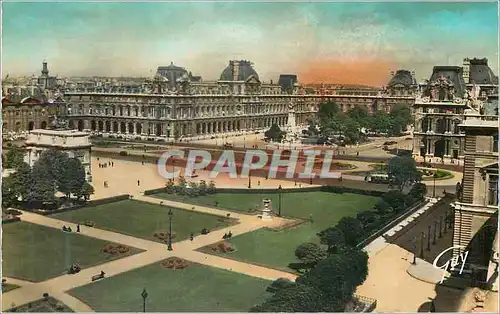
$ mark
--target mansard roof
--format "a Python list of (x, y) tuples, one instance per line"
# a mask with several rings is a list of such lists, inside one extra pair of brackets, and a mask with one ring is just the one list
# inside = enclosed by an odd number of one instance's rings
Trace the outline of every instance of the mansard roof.
[(401, 69), (396, 72), (396, 73), (391, 79), (388, 85), (388, 86), (392, 86), (400, 84), (406, 86), (416, 85), (417, 83), (414, 77), (410, 71), (408, 70)]
[(482, 84), (487, 84), (498, 85), (498, 76), (496, 76), (492, 70), (488, 65), (488, 58), (479, 59), (475, 58), (470, 60), (470, 73), (469, 75), (471, 83)]

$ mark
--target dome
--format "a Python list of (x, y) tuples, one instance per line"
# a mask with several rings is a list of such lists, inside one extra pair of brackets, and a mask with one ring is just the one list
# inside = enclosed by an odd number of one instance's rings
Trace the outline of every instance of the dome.
[(407, 70), (398, 70), (394, 76), (391, 79), (388, 85), (392, 86), (400, 84), (406, 86), (416, 85), (417, 84), (415, 79), (411, 72)]
[(250, 61), (241, 60), (239, 61), (230, 61), (228, 66), (222, 71), (220, 78), (221, 81), (246, 81), (250, 76), (254, 76), (258, 81), (259, 79), (257, 72), (253, 69)]

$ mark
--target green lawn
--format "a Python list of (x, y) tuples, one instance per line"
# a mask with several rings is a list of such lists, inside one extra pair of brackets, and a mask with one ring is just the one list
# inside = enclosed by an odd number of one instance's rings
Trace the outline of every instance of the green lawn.
[(60, 213), (53, 215), (54, 218), (77, 223), (82, 223), (89, 220), (95, 223), (95, 227), (150, 240), (162, 242), (152, 235), (157, 232), (168, 232), (169, 224), (168, 212), (171, 208), (173, 213), (172, 224), (172, 231), (176, 236), (172, 241), (177, 241), (187, 239), (191, 232), (199, 234), (202, 228), (207, 228), (211, 230), (222, 228), (231, 224), (232, 222), (218, 216), (201, 213), (144, 202), (131, 200), (122, 201)]
[(66, 233), (56, 229), (21, 221), (3, 225), (3, 245), (2, 249), (3, 263), (3, 274), (8, 277), (13, 277), (33, 281), (42, 281), (65, 274), (71, 265), (75, 263), (83, 268), (100, 264), (115, 259), (139, 252), (139, 249), (131, 249), (129, 253), (112, 255), (102, 252), (103, 247), (111, 243), (74, 233)]
[(172, 270), (164, 268), (160, 263), (156, 263), (78, 288), (69, 291), (70, 294), (82, 300), (93, 308), (97, 312), (143, 312), (143, 301), (141, 294), (144, 288), (149, 292), (146, 304), (146, 312), (247, 312), (252, 306), (261, 302), (269, 294), (264, 291), (271, 282), (215, 268), (208, 267), (196, 264), (190, 264), (187, 268), (180, 270)]
[[(237, 251), (222, 255), (226, 257), (251, 262), (284, 270), (291, 271), (287, 266), (289, 263), (297, 261), (294, 255), (295, 248), (301, 243), (310, 242), (320, 243), (316, 233), (336, 224), (344, 216), (354, 216), (358, 213), (367, 210), (371, 210), (377, 201), (377, 197), (354, 194), (337, 194), (322, 192), (306, 192), (304, 193), (288, 193), (282, 195), (282, 211), (285, 215), (309, 219), (312, 214), (313, 222), (306, 222), (295, 227), (277, 231), (266, 229), (261, 229), (232, 238), (229, 242), (234, 245)], [(230, 194), (219, 195), (220, 208), (227, 204), (235, 205), (238, 203), (231, 203)], [(263, 195), (246, 195), (248, 202), (255, 202)], [(235, 198), (240, 200), (240, 206), (244, 206), (243, 195), (239, 195)], [(209, 253), (214, 252), (207, 248), (203, 248), (202, 251)], [(271, 200), (276, 196), (272, 195)]]
[[(349, 193), (339, 194), (317, 191), (319, 192), (305, 192), (283, 193), (281, 199), (282, 203), (281, 207), (283, 216), (290, 217), (310, 219), (311, 215), (318, 228), (325, 228), (334, 224), (339, 219), (344, 216), (353, 215), (361, 211), (370, 210), (379, 198), (375, 197)], [(164, 193), (154, 194), (154, 196), (165, 199), (214, 207), (218, 201), (218, 207), (225, 209), (242, 212), (249, 212), (249, 209), (262, 209), (262, 199), (268, 198), (272, 200), (273, 211), (277, 212), (279, 207), (279, 195), (276, 193), (256, 194), (244, 193), (218, 193), (211, 195), (193, 197)]]
[(6, 284), (2, 284), (2, 293), (5, 293), (9, 291), (13, 290), (17, 288), (19, 288), (19, 286), (13, 284), (5, 283)]

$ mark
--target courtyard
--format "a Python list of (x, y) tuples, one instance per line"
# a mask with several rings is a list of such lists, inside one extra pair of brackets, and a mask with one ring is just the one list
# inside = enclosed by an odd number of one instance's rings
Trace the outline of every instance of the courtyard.
[(94, 283), (71, 290), (69, 293), (88, 304), (97, 312), (143, 312), (142, 290), (146, 289), (148, 296), (146, 300), (146, 312), (246, 312), (254, 305), (261, 302), (268, 294), (265, 290), (270, 283), (269, 281), (215, 268), (190, 263), (187, 268), (174, 270), (165, 268), (161, 263), (156, 263), (115, 276), (107, 280)]
[(114, 255), (103, 252), (105, 246), (112, 243), (74, 233), (67, 233), (60, 230), (26, 222), (16, 222), (2, 225), (3, 233), (3, 254), (2, 271), (4, 276), (22, 279), (30, 281), (43, 281), (53, 277), (64, 275), (73, 264), (78, 264), (82, 269), (140, 252), (132, 247), (127, 253)]
[(87, 221), (95, 222), (95, 227), (148, 240), (160, 242), (165, 242), (166, 238), (159, 238), (153, 234), (164, 233), (168, 233), (169, 229), (169, 210), (172, 210), (172, 242), (188, 239), (191, 233), (198, 235), (203, 228), (207, 228), (211, 230), (219, 229), (231, 225), (232, 221), (219, 216), (191, 211), (133, 200), (124, 200), (122, 201), (74, 210), (56, 214), (52, 216), (54, 218), (75, 223), (83, 224)]

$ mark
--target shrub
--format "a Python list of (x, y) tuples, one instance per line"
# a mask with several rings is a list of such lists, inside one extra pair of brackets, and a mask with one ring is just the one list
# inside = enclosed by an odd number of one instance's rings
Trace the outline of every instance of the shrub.
[(387, 202), (382, 199), (381, 199), (375, 204), (374, 208), (378, 214), (383, 215), (393, 211), (393, 209)]
[(366, 227), (376, 221), (378, 217), (376, 213), (372, 211), (364, 211), (357, 214), (356, 219), (358, 219), (363, 225), (363, 227)]
[(452, 176), (451, 172), (439, 169), (438, 169), (434, 172), (434, 176), (438, 179)]
[(353, 246), (357, 245), (361, 239), (363, 235), (363, 225), (360, 221), (355, 218), (351, 217), (344, 217), (340, 219), (336, 227), (341, 230), (344, 235), (346, 244)]
[(43, 293), (43, 297), (45, 301), (47, 301), (49, 297), (49, 294), (47, 293)]
[(406, 206), (407, 199), (405, 195), (399, 191), (395, 190), (391, 190), (393, 191), (389, 191), (383, 195), (382, 194), (382, 199), (386, 202), (392, 207), (395, 212), (398, 212), (404, 210)]
[(128, 153), (125, 151), (121, 151), (120, 150), (119, 155), (124, 156), (128, 156)]

